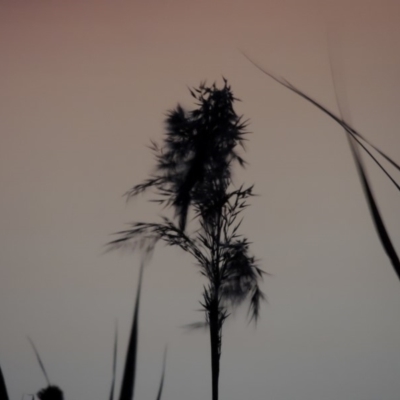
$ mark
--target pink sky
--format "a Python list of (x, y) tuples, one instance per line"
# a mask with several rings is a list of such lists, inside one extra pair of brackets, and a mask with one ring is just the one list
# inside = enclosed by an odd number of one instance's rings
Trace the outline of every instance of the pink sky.
[[(118, 383), (120, 378), (136, 286), (139, 257), (128, 254), (102, 254), (104, 244), (129, 221), (154, 218), (160, 212), (141, 198), (126, 206), (121, 194), (147, 176), (153, 164), (148, 146), (150, 139), (161, 139), (165, 112), (179, 102), (184, 106), (193, 106), (186, 86), (196, 86), (204, 79), (221, 82), (221, 74), (228, 78), (236, 95), (242, 100), (236, 110), (251, 119), (247, 157), (250, 167), (237, 174), (237, 182), (253, 183), (260, 194), (246, 212), (244, 228), (264, 269), (273, 275), (264, 280), (269, 303), (264, 305), (257, 330), (247, 324), (242, 309), (225, 325), (220, 384), (221, 399), (326, 400), (398, 400), (400, 357), (400, 285), (375, 233), (343, 131), (319, 111), (261, 74), (241, 55), (240, 49), (336, 111), (335, 99), (329, 67), (326, 31), (332, 32), (334, 55), (341, 66), (352, 120), (357, 129), (400, 162), (399, 106), (400, 100), (400, 3), (396, 1), (147, 1), (108, 1), (64, 2), (3, 0), (0, 4), (1, 91), (0, 202), (0, 362), (12, 400), (46, 385), (25, 336), (29, 335), (37, 345), (53, 382), (65, 390), (66, 400), (106, 398), (109, 392), (114, 322), (118, 317), (120, 336)], [(198, 312), (202, 281), (190, 259), (175, 249), (160, 248), (145, 272), (139, 344), (138, 398), (153, 399), (156, 395), (164, 344), (169, 343), (164, 400), (210, 399), (209, 342), (206, 333), (187, 334), (181, 327), (202, 317)], [(396, 247), (400, 252), (400, 227), (398, 193), (371, 162), (367, 162), (374, 190)]]

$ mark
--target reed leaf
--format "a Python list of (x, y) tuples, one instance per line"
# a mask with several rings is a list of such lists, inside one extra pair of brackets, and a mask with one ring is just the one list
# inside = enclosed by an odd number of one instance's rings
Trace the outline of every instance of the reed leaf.
[(9, 399), (7, 391), (4, 377), (2, 371), (1, 367), (0, 366), (0, 399), (9, 400)]
[(368, 149), (362, 142), (364, 142), (377, 152), (399, 171), (400, 171), (400, 165), (382, 151), (377, 146), (373, 145), (370, 141), (340, 118), (321, 104), (296, 87), (284, 78), (278, 77), (260, 66), (251, 59), (244, 53), (242, 53), (255, 67), (281, 85), (285, 87), (298, 95), (312, 104), (330, 117), (336, 122), (344, 128), (373, 160), (389, 179), (396, 188), (400, 191), (400, 185)]
[[(355, 143), (355, 138), (346, 127), (345, 131), (356, 166), (373, 221), (383, 247), (390, 260), (399, 279), (400, 279), (400, 261), (392, 243), (389, 235), (385, 226), (375, 199), (372, 190), (365, 167), (362, 160), (360, 152)], [(338, 67), (333, 65), (332, 57), (330, 55), (330, 64), (336, 100), (342, 121), (344, 121), (344, 111), (348, 115), (349, 111), (343, 108), (346, 103), (339, 96), (339, 92), (337, 86), (337, 80), (336, 75), (338, 72)], [(345, 96), (344, 88), (342, 86), (341, 97)], [(346, 124), (347, 128), (349, 125), (347, 122)], [(342, 78), (340, 83), (343, 83)]]
[(167, 348), (165, 348), (164, 352), (163, 361), (163, 365), (161, 378), (159, 387), (158, 394), (156, 400), (161, 400), (162, 393), (163, 389), (165, 374), (166, 362)]
[(50, 381), (48, 375), (46, 371), (43, 363), (38, 351), (33, 341), (28, 337), (29, 338), (27, 338), (30, 343), (32, 347), (36, 357), (39, 365), (43, 373), (46, 380), (48, 386), (50, 386)]
[(358, 149), (353, 142), (351, 137), (348, 137), (350, 145), (363, 188), (374, 224), (383, 247), (387, 255), (391, 261), (393, 267), (399, 279), (400, 279), (400, 261), (385, 226), (371, 188), (369, 182), (365, 168), (363, 165)]
[[(379, 162), (363, 144), (360, 140), (361, 139), (375, 150), (397, 169), (400, 170), (400, 166), (394, 161), (375, 146), (346, 122), (327, 109), (318, 102), (310, 97), (283, 78), (277, 77), (258, 65), (245, 54), (242, 53), (255, 67), (281, 85), (295, 93), (309, 102), (329, 116), (344, 128), (347, 134), (352, 152), (367, 201), (375, 227), (383, 247), (392, 264), (393, 267), (400, 280), (400, 261), (385, 226), (371, 188), (366, 171), (361, 158), (359, 151), (354, 142), (360, 145), (389, 178), (394, 185), (400, 190), (400, 186)], [(336, 85), (335, 92), (337, 99)], [(338, 101), (339, 110), (340, 105)]]
[(138, 285), (133, 318), (132, 325), (126, 358), (121, 389), (120, 396), (119, 400), (132, 400), (134, 392), (136, 370), (137, 358), (138, 329), (138, 322), (139, 308), (141, 289), (144, 265), (143, 262), (141, 265)]

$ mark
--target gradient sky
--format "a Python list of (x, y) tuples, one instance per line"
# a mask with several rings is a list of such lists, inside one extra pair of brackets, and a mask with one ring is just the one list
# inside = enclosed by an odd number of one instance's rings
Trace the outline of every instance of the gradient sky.
[[(220, 386), (221, 399), (326, 400), (398, 400), (400, 391), (400, 285), (382, 249), (372, 223), (345, 136), (338, 126), (322, 113), (257, 71), (240, 53), (241, 49), (273, 72), (280, 74), (333, 110), (337, 110), (328, 60), (327, 29), (331, 32), (354, 127), (399, 162), (400, 136), (400, 3), (396, 1), (304, 0), (246, 1), (43, 1), (1, 0), (0, 5), (0, 133), (0, 227), (0, 361), (12, 400), (46, 385), (25, 335), (34, 339), (53, 382), (63, 388), (67, 400), (107, 398), (110, 386), (114, 322), (118, 318), (120, 345), (118, 368), (119, 384), (138, 276), (139, 256), (127, 253), (102, 254), (111, 233), (123, 229), (128, 221), (153, 219), (159, 211), (142, 197), (126, 206), (123, 193), (148, 175), (154, 162), (147, 147), (149, 140), (162, 138), (164, 114), (178, 103), (191, 108), (192, 102), (187, 87), (228, 77), (236, 96), (242, 100), (235, 109), (251, 120), (247, 156), (249, 167), (236, 173), (236, 182), (255, 183), (258, 194), (246, 213), (243, 227), (263, 268), (271, 274), (262, 285), (268, 297), (257, 328), (246, 323), (245, 309), (239, 309), (224, 328)], [(169, 344), (164, 400), (201, 400), (210, 398), (209, 336), (204, 332), (187, 333), (181, 326), (200, 320), (199, 305), (202, 281), (189, 256), (161, 246), (145, 271), (140, 326), (137, 396), (143, 400), (156, 398), (164, 345)], [(375, 193), (396, 248), (400, 251), (400, 222), (398, 192), (368, 160), (367, 165)]]

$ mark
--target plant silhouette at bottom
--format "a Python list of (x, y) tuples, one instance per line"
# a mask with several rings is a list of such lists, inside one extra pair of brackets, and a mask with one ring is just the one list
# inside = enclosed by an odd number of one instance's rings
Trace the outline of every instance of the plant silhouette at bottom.
[[(134, 308), (134, 312), (133, 319), (127, 351), (119, 400), (134, 400), (135, 373), (137, 366), (137, 353), (138, 337), (139, 315), (139, 309), (143, 272), (143, 264), (140, 269), (140, 273), (138, 286)], [(41, 369), (47, 383), (46, 387), (38, 391), (36, 395), (39, 400), (64, 400), (64, 396), (62, 391), (59, 387), (52, 384), (51, 383), (43, 362), (37, 349), (33, 341), (28, 338), (36, 357), (38, 364)], [(112, 378), (109, 399), (114, 400), (114, 390), (116, 374), (117, 352), (117, 329), (115, 333), (113, 355), (113, 361)], [(162, 373), (158, 389), (156, 400), (161, 400), (164, 385), (166, 361), (166, 349), (164, 355)], [(0, 366), (0, 400), (9, 400), (9, 398), (3, 373)], [(34, 394), (27, 394), (32, 398), (34, 398)]]

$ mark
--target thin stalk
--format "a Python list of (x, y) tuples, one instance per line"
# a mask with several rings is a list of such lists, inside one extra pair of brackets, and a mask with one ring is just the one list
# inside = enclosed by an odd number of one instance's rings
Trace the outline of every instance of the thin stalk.
[(166, 362), (167, 349), (166, 347), (164, 351), (163, 362), (162, 373), (157, 396), (157, 400), (161, 400), (165, 376)]
[(33, 349), (37, 359), (39, 365), (42, 371), (48, 386), (51, 386), (50, 381), (43, 362), (35, 345), (33, 341), (28, 337), (29, 338), (27, 338), (31, 345)]
[(113, 357), (112, 376), (109, 399), (113, 400), (114, 396), (115, 379), (116, 375), (117, 354), (118, 340), (118, 329), (117, 322), (115, 322), (115, 327), (114, 342)]
[(211, 360), (212, 382), (212, 400), (218, 400), (219, 396), (219, 383), (220, 361), (220, 326), (219, 317), (218, 300), (214, 299), (209, 312), (210, 335), (211, 349)]
[(393, 166), (400, 171), (400, 166), (393, 160), (352, 127), (351, 127), (344, 121), (318, 102), (297, 88), (284, 78), (279, 78), (258, 65), (245, 54), (243, 54), (255, 67), (281, 85), (295, 93), (309, 102), (322, 111), (334, 120), (340, 125), (354, 138), (392, 182), (400, 192), (400, 186), (389, 173), (360, 141), (359, 138), (370, 146), (389, 162)]

